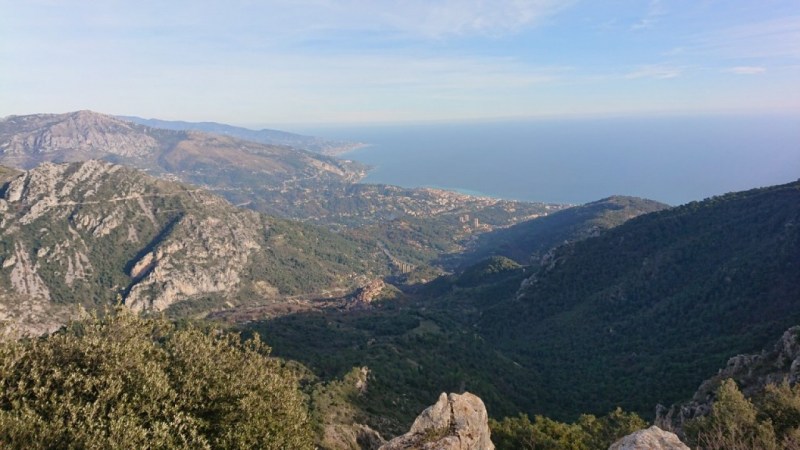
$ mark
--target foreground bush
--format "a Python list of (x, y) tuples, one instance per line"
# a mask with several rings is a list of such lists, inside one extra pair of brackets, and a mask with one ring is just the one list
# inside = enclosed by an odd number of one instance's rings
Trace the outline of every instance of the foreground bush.
[(787, 382), (766, 385), (763, 390), (755, 395), (752, 402), (741, 392), (733, 379), (727, 379), (722, 382), (717, 390), (710, 415), (693, 420), (686, 425), (685, 431), (690, 444), (695, 448), (703, 450), (800, 450), (800, 385), (790, 386)]
[(101, 449), (142, 448), (161, 449), (184, 448), (226, 448), (298, 449), (313, 448), (306, 404), (297, 387), (295, 377), (276, 360), (268, 358), (269, 348), (256, 339), (243, 343), (237, 335), (220, 332), (205, 332), (193, 327), (177, 328), (166, 320), (140, 318), (124, 311), (104, 318), (73, 324), (63, 331), (43, 338), (0, 344), (0, 448), (76, 448)]
[(634, 413), (627, 413), (618, 408), (605, 416), (599, 418), (593, 415), (581, 415), (575, 423), (569, 424), (555, 421), (546, 417), (536, 416), (533, 422), (524, 413), (517, 417), (508, 417), (499, 422), (490, 419), (492, 439), (498, 450), (605, 450), (614, 442), (624, 436), (647, 427), (647, 423)]

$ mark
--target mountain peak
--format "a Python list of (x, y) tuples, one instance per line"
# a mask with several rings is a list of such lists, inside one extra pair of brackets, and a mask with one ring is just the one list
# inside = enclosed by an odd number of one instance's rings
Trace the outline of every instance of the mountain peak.
[(159, 143), (148, 133), (146, 128), (107, 115), (85, 110), (61, 114), (39, 114), (24, 116), (13, 116), (0, 122), (0, 156), (5, 164), (26, 168), (31, 168), (43, 161), (72, 161), (92, 159), (112, 155), (117, 158), (143, 158), (154, 154), (159, 147)]

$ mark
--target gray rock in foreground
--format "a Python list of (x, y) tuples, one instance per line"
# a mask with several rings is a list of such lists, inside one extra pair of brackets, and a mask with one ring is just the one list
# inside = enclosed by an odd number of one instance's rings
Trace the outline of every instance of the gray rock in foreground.
[(638, 431), (622, 438), (610, 446), (608, 450), (690, 450), (674, 433), (665, 431), (656, 426), (651, 426), (650, 428)]
[(490, 431), (488, 425), (488, 415), (481, 399), (471, 393), (457, 394), (448, 394), (442, 393), (437, 402), (419, 415), (412, 426), (409, 432), (392, 440), (379, 448), (382, 450), (400, 450), (413, 448), (423, 450), (494, 450), (494, 446), (490, 439)]

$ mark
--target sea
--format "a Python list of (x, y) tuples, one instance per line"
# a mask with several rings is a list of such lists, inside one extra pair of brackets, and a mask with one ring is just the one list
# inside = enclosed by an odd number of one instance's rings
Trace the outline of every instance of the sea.
[(800, 178), (800, 115), (718, 115), (508, 120), (382, 125), (350, 125), (309, 127), (296, 131), (328, 138), (363, 142), (369, 145), (340, 156), (367, 164), (373, 168), (362, 182), (391, 184), (407, 187), (438, 187), (476, 195), (519, 200), (580, 204), (615, 195), (626, 195), (647, 198), (675, 205), (735, 191), (790, 182)]

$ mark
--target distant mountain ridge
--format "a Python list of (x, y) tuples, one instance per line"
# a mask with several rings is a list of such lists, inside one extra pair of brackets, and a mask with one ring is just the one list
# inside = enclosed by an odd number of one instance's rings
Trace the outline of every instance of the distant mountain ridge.
[(267, 145), (212, 133), (154, 128), (90, 111), (78, 111), (73, 113), (12, 116), (0, 120), (0, 163), (20, 169), (30, 169), (43, 162), (71, 162), (99, 159), (142, 170), (165, 179), (191, 183), (223, 197), (235, 205), (271, 215), (314, 223), (342, 231), (357, 230), (362, 239), (385, 242), (388, 251), (402, 259), (397, 266), (405, 268), (434, 262), (441, 254), (459, 251), (475, 234), (561, 209), (566, 205), (511, 201), (470, 196), (437, 189), (418, 189), (359, 183), (368, 168), (359, 163), (281, 145)]
[(194, 131), (181, 131), (158, 129), (125, 121), (115, 117), (88, 111), (78, 111), (73, 113), (12, 116), (0, 120), (0, 164), (28, 170), (43, 162), (71, 162), (100, 159), (147, 171), (152, 174), (198, 185), (220, 194), (237, 203), (260, 201), (261, 211), (275, 213), (281, 209), (273, 204), (286, 200), (277, 196), (283, 192), (300, 192), (334, 183), (351, 183), (363, 178), (366, 168), (359, 164), (285, 146), (266, 145), (225, 136)]
[(89, 111), (78, 111), (73, 113), (12, 116), (0, 120), (0, 164), (28, 170), (43, 162), (69, 162), (101, 159), (143, 170), (154, 175), (198, 185), (224, 197), (233, 203), (272, 215), (311, 221), (328, 225), (358, 226), (392, 219), (403, 216), (428, 217), (450, 212), (455, 217), (447, 222), (460, 229), (457, 215), (485, 212), (479, 215), (483, 223), (503, 225), (561, 206), (481, 198), (433, 189), (410, 189), (393, 186), (357, 184), (365, 175), (367, 167), (359, 163), (281, 145), (268, 145), (213, 133), (155, 128), (126, 121), (119, 118)]
[(310, 151), (329, 156), (336, 156), (366, 146), (364, 143), (352, 142), (326, 139), (321, 137), (310, 136), (272, 129), (264, 129), (256, 130), (213, 122), (195, 122), (162, 120), (153, 118), (149, 119), (133, 116), (116, 116), (126, 121), (155, 128), (183, 131), (199, 131), (230, 136), (248, 141), (271, 145), (282, 145)]
[(568, 242), (572, 242), (599, 235), (603, 231), (610, 229), (640, 215), (665, 209), (670, 206), (653, 200), (623, 196), (613, 196), (593, 202), (569, 208), (541, 217), (523, 222), (516, 225), (480, 235), (465, 254), (459, 258), (461, 264), (465, 265), (490, 256), (504, 256), (523, 264), (538, 263), (551, 249)]

